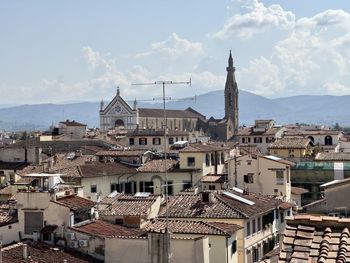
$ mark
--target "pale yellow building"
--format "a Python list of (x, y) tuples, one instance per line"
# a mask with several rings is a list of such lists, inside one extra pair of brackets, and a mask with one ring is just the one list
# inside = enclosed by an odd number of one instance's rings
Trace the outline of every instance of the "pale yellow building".
[(294, 163), (274, 156), (267, 156), (252, 154), (246, 154), (246, 155), (234, 157), (228, 161), (229, 179), (230, 185), (243, 189), (249, 192), (260, 193), (266, 195), (272, 195), (287, 201), (291, 201), (291, 187), (290, 170), (291, 166), (294, 166)]
[(278, 139), (274, 142), (269, 145), (268, 148), (269, 154), (283, 158), (289, 159), (296, 160), (309, 157), (312, 155), (313, 151), (313, 144), (310, 139), (305, 138), (301, 137), (292, 137), (290, 138), (284, 138)]

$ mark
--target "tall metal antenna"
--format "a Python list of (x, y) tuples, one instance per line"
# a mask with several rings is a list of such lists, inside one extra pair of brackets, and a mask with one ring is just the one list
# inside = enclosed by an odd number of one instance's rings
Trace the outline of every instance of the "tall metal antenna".
[(165, 190), (166, 212), (166, 225), (165, 229), (166, 241), (166, 246), (167, 250), (166, 252), (167, 258), (167, 262), (170, 263), (170, 237), (169, 232), (168, 199), (168, 186), (167, 165), (167, 123), (166, 104), (165, 89), (165, 85), (189, 85), (191, 88), (191, 79), (188, 81), (156, 81), (152, 83), (141, 83), (131, 84), (134, 85), (162, 85), (162, 93), (164, 120), (164, 160), (165, 186)]

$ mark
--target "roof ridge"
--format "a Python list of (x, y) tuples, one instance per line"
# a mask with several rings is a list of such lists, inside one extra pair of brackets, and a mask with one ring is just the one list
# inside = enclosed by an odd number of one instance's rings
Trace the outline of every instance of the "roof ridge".
[(217, 198), (220, 202), (221, 203), (233, 210), (238, 213), (242, 215), (247, 218), (249, 218), (249, 216), (245, 213), (236, 209), (227, 202), (224, 200), (223, 200), (221, 196), (217, 194), (216, 196), (215, 194), (215, 198)]

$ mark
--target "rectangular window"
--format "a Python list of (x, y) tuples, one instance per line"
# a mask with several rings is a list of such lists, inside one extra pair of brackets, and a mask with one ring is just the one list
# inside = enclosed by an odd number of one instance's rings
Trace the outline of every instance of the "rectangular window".
[(260, 216), (257, 220), (257, 230), (260, 231), (261, 231), (262, 227), (261, 224), (261, 220)]
[(90, 188), (90, 192), (93, 193), (97, 193), (97, 185), (91, 185)]
[(256, 223), (255, 218), (252, 222), (252, 232), (253, 234), (256, 233)]
[(139, 145), (147, 145), (147, 138), (139, 138)]
[(279, 185), (283, 185), (284, 183), (284, 171), (282, 170), (277, 170), (276, 173), (276, 184)]
[(215, 185), (209, 185), (209, 190), (215, 190), (216, 186), (215, 188)]
[[(168, 181), (167, 186), (168, 192), (168, 196), (173, 195), (173, 181)], [(164, 186), (163, 189), (163, 193), (166, 194), (166, 186)]]
[(248, 137), (247, 140), (248, 143), (252, 142), (251, 141), (250, 137)]
[(40, 232), (43, 226), (43, 212), (24, 212), (24, 233), (30, 235), (34, 233), (32, 232)]
[(175, 144), (174, 143), (174, 138), (173, 137), (169, 137), (168, 141), (169, 145)]
[(129, 145), (134, 145), (135, 143), (134, 138), (129, 138)]
[(183, 190), (184, 190), (188, 189), (192, 187), (192, 185), (191, 181), (183, 181)]
[(148, 182), (140, 181), (140, 192), (148, 192), (153, 194), (154, 192), (153, 182)]
[(112, 193), (114, 191), (118, 191), (119, 193), (119, 185), (116, 183), (111, 183), (110, 188), (110, 192)]
[(237, 242), (238, 241), (234, 240), (231, 245), (231, 253), (232, 255), (236, 253), (237, 249)]
[(253, 174), (251, 173), (244, 175), (244, 183), (246, 183), (250, 184), (254, 183), (254, 181)]
[(250, 222), (247, 222), (246, 225), (246, 235), (247, 237), (251, 235)]
[(188, 157), (187, 160), (187, 166), (190, 167), (194, 167), (195, 165), (195, 157)]
[(161, 143), (161, 138), (153, 138), (153, 145), (160, 145)]
[(206, 155), (205, 159), (206, 157), (205, 163), (206, 161), (206, 166), (210, 166), (210, 155), (208, 154), (206, 154)]
[(253, 262), (259, 262), (259, 251), (257, 247), (255, 247), (254, 249), (253, 247), (253, 252), (252, 256), (253, 258)]

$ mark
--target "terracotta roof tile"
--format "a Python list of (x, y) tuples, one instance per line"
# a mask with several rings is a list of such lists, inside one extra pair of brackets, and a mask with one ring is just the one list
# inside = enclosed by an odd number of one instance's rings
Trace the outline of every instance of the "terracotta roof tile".
[(145, 234), (145, 231), (137, 228), (133, 228), (120, 225), (112, 224), (105, 221), (99, 220), (95, 220), (93, 221), (85, 222), (78, 224), (77, 224), (70, 228), (87, 234), (104, 237), (137, 237), (141, 236)]
[[(173, 110), (167, 109), (166, 112), (167, 117), (170, 118), (201, 118), (204, 116), (200, 114), (195, 112), (192, 110)], [(139, 115), (139, 117), (155, 117), (162, 118), (164, 117), (164, 113), (163, 109), (142, 108), (141, 108), (138, 109)]]
[(167, 160), (161, 159), (157, 160), (152, 160), (145, 163), (140, 167), (137, 170), (140, 172), (161, 172), (170, 171), (174, 169), (178, 166), (179, 162), (180, 161), (168, 159)]
[(108, 216), (112, 215), (117, 216), (145, 216), (149, 214), (152, 205), (153, 205), (157, 198), (156, 196), (143, 197), (139, 197), (123, 195), (117, 195), (113, 201), (108, 199), (108, 203), (111, 205), (104, 209), (99, 211), (101, 216)]
[[(174, 218), (249, 218), (249, 217), (268, 212), (278, 207), (278, 205), (282, 203), (282, 201), (272, 197), (251, 193), (244, 195), (234, 191), (234, 194), (255, 203), (253, 205), (249, 205), (240, 201), (231, 198), (223, 194), (223, 191), (214, 191), (209, 193), (209, 202), (203, 202), (201, 198), (202, 194), (188, 194), (173, 196), (169, 197), (168, 208), (168, 216)], [(165, 216), (165, 208), (160, 213), (161, 218)]]
[(106, 163), (94, 162), (94, 163), (82, 165), (80, 167), (80, 171), (82, 175), (82, 177), (93, 177), (108, 176), (126, 174), (131, 174), (136, 173), (136, 169), (120, 163)]
[(327, 152), (320, 152), (322, 153), (318, 153), (315, 158), (316, 161), (350, 161), (350, 153), (345, 153)]
[(282, 138), (278, 139), (269, 145), (268, 148), (275, 149), (287, 149), (291, 148), (298, 149), (305, 149), (310, 144), (310, 140), (306, 138)]
[(111, 150), (107, 151), (100, 151), (95, 154), (96, 156), (100, 156), (117, 157), (135, 157), (142, 156), (145, 152), (145, 150)]
[(96, 205), (96, 204), (94, 201), (81, 197), (74, 195), (69, 195), (71, 196), (58, 197), (55, 202), (62, 205), (69, 207), (70, 209), (74, 211), (85, 210), (90, 209)]
[[(61, 249), (54, 248), (46, 244), (40, 242), (35, 244), (28, 244), (28, 254), (31, 258), (31, 262), (46, 263), (48, 262), (53, 263), (60, 263), (64, 261), (62, 260), (67, 260), (67, 263), (72, 263), (103, 262), (89, 256), (79, 254), (79, 253), (71, 251), (68, 252)], [(17, 243), (17, 244), (2, 248), (2, 258), (3, 262), (20, 263), (30, 262), (23, 259), (23, 243)]]
[(214, 144), (204, 144), (198, 143), (196, 144), (191, 144), (180, 150), (179, 152), (204, 152), (223, 151), (229, 151), (230, 149), (226, 146), (225, 145), (221, 146)]
[[(350, 260), (350, 248), (349, 231), (350, 221), (342, 222), (341, 218), (334, 217), (305, 215), (298, 215), (287, 220), (286, 230), (284, 230), (279, 262), (323, 262), (328, 263), (349, 262)], [(295, 235), (292, 234), (296, 231)]]
[[(231, 236), (235, 232), (243, 228), (237, 225), (219, 222), (190, 221), (188, 220), (173, 220), (169, 219), (168, 222), (168, 229), (170, 233), (183, 234), (190, 234), (213, 235), (220, 235)], [(164, 233), (166, 226), (166, 219), (158, 219), (150, 222), (145, 226), (145, 230), (151, 232)]]

